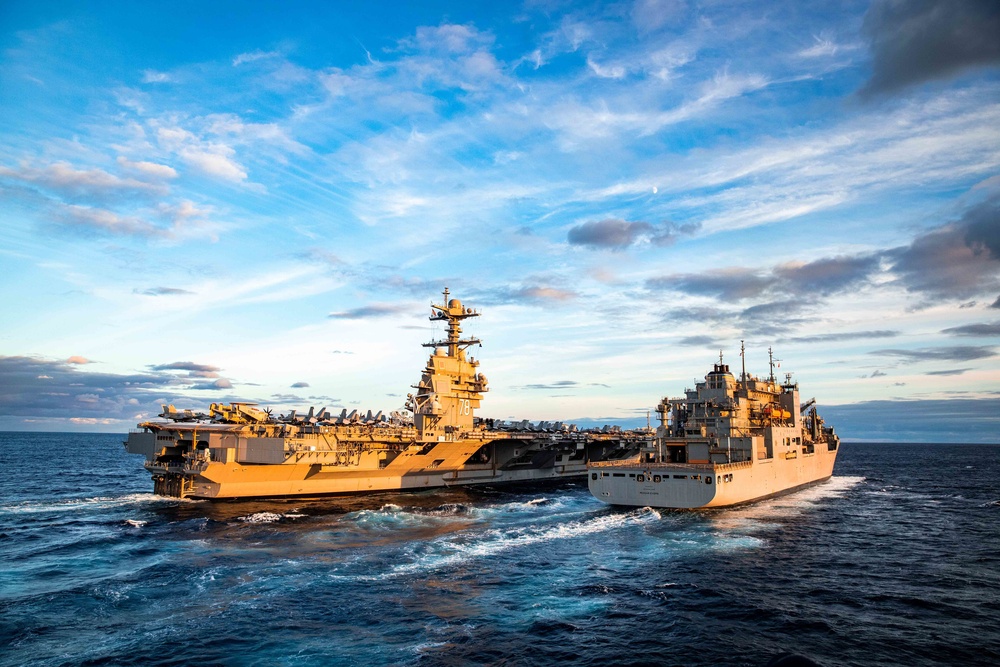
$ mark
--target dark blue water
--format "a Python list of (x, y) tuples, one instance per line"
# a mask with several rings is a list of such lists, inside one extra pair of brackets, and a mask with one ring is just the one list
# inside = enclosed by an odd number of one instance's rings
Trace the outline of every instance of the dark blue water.
[(736, 509), (692, 512), (610, 508), (593, 499), (582, 484), (515, 490), (450, 490), (360, 498), (229, 503), (168, 500), (153, 496), (139, 457), (125, 455), (118, 435), (0, 434), (0, 662), (4, 665), (589, 665), (630, 664), (758, 666), (781, 652), (801, 653), (825, 665), (1000, 665), (1000, 447), (981, 445), (844, 445), (832, 481), (796, 495)]

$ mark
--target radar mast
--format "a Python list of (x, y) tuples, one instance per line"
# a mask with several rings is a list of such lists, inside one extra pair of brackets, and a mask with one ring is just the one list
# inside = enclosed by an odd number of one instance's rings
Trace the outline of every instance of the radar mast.
[(434, 340), (423, 344), (424, 347), (447, 348), (447, 356), (452, 357), (464, 356), (463, 352), (468, 347), (474, 345), (481, 345), (481, 341), (477, 338), (472, 337), (464, 339), (460, 338), (462, 331), (460, 321), (472, 317), (478, 317), (481, 313), (471, 308), (464, 308), (460, 300), (456, 299), (449, 300), (449, 289), (445, 287), (443, 293), (445, 305), (431, 304), (432, 314), (428, 320), (433, 321), (446, 321), (448, 325), (447, 340)]

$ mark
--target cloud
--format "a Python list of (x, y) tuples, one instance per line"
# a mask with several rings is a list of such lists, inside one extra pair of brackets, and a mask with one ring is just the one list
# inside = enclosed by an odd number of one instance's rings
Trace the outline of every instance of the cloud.
[(66, 205), (56, 210), (54, 222), (64, 227), (78, 231), (94, 231), (116, 235), (147, 237), (165, 237), (170, 236), (170, 231), (137, 216), (127, 215), (122, 215), (106, 209), (76, 205)]
[(589, 68), (595, 75), (601, 78), (618, 79), (624, 78), (627, 72), (624, 66), (618, 65), (602, 65), (595, 62), (589, 55), (586, 62)]
[(567, 239), (570, 244), (607, 248), (621, 249), (633, 244), (640, 236), (650, 234), (653, 230), (653, 226), (645, 222), (630, 222), (618, 219), (604, 219), (606, 220), (587, 222), (572, 228), (568, 231)]
[(981, 323), (958, 326), (944, 329), (941, 333), (959, 336), (993, 337), (1000, 336), (1000, 322), (994, 322), (992, 323)]
[(175, 179), (178, 175), (176, 170), (169, 166), (147, 161), (140, 161), (134, 162), (129, 160), (123, 156), (118, 156), (117, 163), (124, 169), (150, 178), (169, 179)]
[(173, 81), (172, 77), (169, 74), (149, 69), (143, 70), (143, 77), (142, 79), (143, 83), (165, 83)]
[(282, 54), (276, 51), (268, 51), (254, 50), (256, 51), (239, 54), (233, 59), (232, 64), (235, 67), (251, 62), (253, 62), (264, 59), (269, 59), (278, 57)]
[(535, 285), (526, 285), (518, 288), (512, 287), (502, 287), (471, 294), (474, 300), (485, 305), (496, 305), (526, 303), (531, 304), (558, 302), (565, 302), (575, 299), (579, 296), (575, 291), (545, 285), (537, 284)]
[(289, 386), (292, 388), (307, 388), (311, 385), (307, 382), (303, 382), (299, 381), (301, 382), (296, 382)]
[(36, 168), (23, 165), (16, 169), (0, 166), (0, 176), (24, 183), (34, 185), (63, 197), (74, 199), (105, 199), (113, 195), (124, 193), (148, 195), (165, 193), (163, 186), (129, 178), (121, 178), (101, 169), (78, 169), (66, 162), (58, 162), (43, 168)]
[(694, 336), (688, 336), (683, 338), (678, 341), (678, 345), (689, 346), (706, 346), (714, 344), (715, 340), (712, 336), (696, 335)]
[(636, 28), (643, 33), (655, 31), (665, 26), (675, 22), (686, 13), (686, 3), (682, 0), (635, 0), (630, 13)]
[(907, 246), (889, 251), (886, 255), (893, 261), (892, 270), (898, 277), (898, 281), (909, 291), (922, 293), (941, 299), (964, 299), (1000, 289), (1000, 194), (994, 193), (988, 198), (970, 207), (960, 219), (919, 235)]
[(875, 350), (869, 354), (899, 357), (908, 362), (935, 361), (969, 361), (994, 357), (996, 353), (995, 348), (987, 346), (948, 346), (935, 348), (922, 348), (909, 350), (903, 349), (887, 349)]
[(740, 300), (758, 297), (777, 284), (777, 278), (769, 273), (745, 268), (728, 268), (697, 274), (675, 274), (646, 280), (646, 288), (655, 291), (671, 290), (684, 292), (693, 295), (717, 297), (727, 301)]
[(221, 368), (209, 365), (196, 363), (188, 361), (182, 361), (180, 362), (174, 362), (166, 364), (152, 365), (149, 367), (153, 370), (183, 370), (197, 372), (218, 372)]
[(620, 250), (635, 244), (646, 242), (661, 246), (673, 244), (680, 234), (691, 234), (700, 227), (696, 224), (676, 225), (668, 222), (657, 225), (641, 221), (633, 222), (620, 219), (607, 219), (587, 222), (572, 227), (567, 234), (567, 240), (570, 244), (587, 246), (593, 248), (603, 248)]
[(207, 150), (190, 147), (185, 148), (179, 151), (179, 156), (188, 163), (207, 174), (228, 180), (238, 182), (244, 181), (249, 177), (244, 167), (236, 162), (232, 158), (236, 151), (232, 148), (218, 143), (211, 150)]
[[(789, 296), (808, 297), (827, 296), (854, 288), (866, 283), (879, 268), (880, 260), (878, 255), (840, 256), (820, 259), (806, 263), (786, 263), (764, 270), (734, 267), (695, 274), (676, 274), (648, 279), (645, 284), (648, 289), (656, 291), (670, 290), (683, 292), (692, 295), (716, 297), (725, 301), (736, 301), (759, 298), (765, 296), (784, 297), (786, 303)], [(780, 308), (781, 301), (775, 301), (775, 306)]]
[(573, 388), (581, 385), (576, 381), (564, 380), (546, 384), (528, 384), (521, 387), (523, 389), (530, 389), (535, 390), (539, 389), (544, 390)]
[(409, 307), (390, 304), (372, 304), (372, 305), (360, 307), (345, 311), (329, 313), (328, 317), (336, 319), (351, 319), (349, 320), (372, 318), (394, 315), (408, 311)]
[(887, 376), (887, 373), (885, 373), (880, 370), (876, 370), (871, 373), (870, 378), (885, 377)]
[(925, 375), (938, 376), (951, 376), (960, 375), (972, 369), (970, 368), (959, 368), (957, 369), (951, 369), (935, 371), (930, 371), (925, 373)]
[(209, 383), (203, 383), (191, 385), (188, 389), (195, 390), (215, 390), (228, 389), (232, 388), (232, 384), (228, 379), (221, 378)]
[(798, 294), (815, 294), (828, 295), (844, 291), (866, 281), (871, 275), (879, 269), (880, 258), (877, 254), (868, 255), (840, 256), (821, 259), (807, 263), (789, 263), (780, 265), (773, 270), (774, 275), (781, 279), (784, 288)]
[(137, 408), (160, 411), (156, 400), (165, 397), (172, 399), (178, 395), (175, 390), (178, 379), (168, 374), (147, 373), (115, 374), (83, 371), (79, 369), (81, 356), (65, 361), (23, 356), (0, 356), (0, 417), (44, 418), (67, 419), (73, 418), (116, 419), (131, 419)]
[(860, 92), (863, 97), (896, 91), (905, 87), (936, 79), (949, 77), (969, 67), (1000, 64), (1000, 7), (995, 0), (912, 0), (906, 3), (895, 0), (876, 0), (866, 14), (862, 30), (871, 43), (872, 59), (872, 75)]
[(813, 35), (814, 42), (812, 46), (799, 51), (796, 55), (801, 58), (828, 58), (833, 56), (843, 50), (848, 50), (857, 47), (851, 46), (846, 46), (838, 44), (831, 39), (826, 37)]
[[(189, 130), (176, 126), (158, 126), (156, 130), (157, 141), (162, 149), (171, 151), (188, 164), (209, 175), (236, 182), (244, 182), (248, 177), (246, 168), (234, 159), (236, 151), (233, 147), (221, 141), (201, 138)], [(229, 127), (236, 127), (230, 122)]]
[(66, 361), (66, 363), (76, 365), (84, 365), (89, 364), (93, 362), (85, 357), (81, 356), (70, 356)]
[(151, 296), (176, 295), (185, 295), (194, 294), (194, 292), (179, 288), (163, 287), (155, 287), (142, 290), (133, 290), (133, 293)]
[(438, 26), (421, 26), (416, 29), (414, 37), (399, 41), (401, 46), (427, 52), (466, 53), (491, 44), (494, 38), (488, 33), (479, 32), (472, 24), (467, 25), (449, 24), (445, 23)]
[[(900, 331), (890, 330), (870, 330), (866, 331), (846, 332), (792, 337), (783, 339), (782, 342), (799, 343), (814, 343), (839, 342), (853, 340), (862, 340), (882, 338), (890, 338), (900, 335)], [(872, 377), (877, 377), (873, 372)]]

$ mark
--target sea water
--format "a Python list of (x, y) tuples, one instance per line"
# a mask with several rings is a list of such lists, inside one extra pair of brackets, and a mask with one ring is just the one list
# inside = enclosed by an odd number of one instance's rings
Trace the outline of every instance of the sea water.
[(358, 497), (231, 502), (180, 500), (154, 496), (140, 457), (126, 455), (119, 435), (3, 433), (0, 441), (0, 665), (734, 665), (759, 666), (782, 652), (800, 653), (824, 665), (1000, 665), (1000, 445), (844, 444), (831, 481), (795, 494), (733, 509), (685, 511), (609, 507), (591, 497), (583, 481), (539, 487), (449, 489)]

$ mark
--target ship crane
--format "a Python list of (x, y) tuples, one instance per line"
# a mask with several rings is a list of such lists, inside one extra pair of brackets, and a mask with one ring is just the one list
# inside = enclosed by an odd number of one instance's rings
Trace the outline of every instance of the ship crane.
[(816, 404), (816, 400), (814, 396), (804, 403), (800, 405), (800, 413), (805, 413), (808, 409)]

